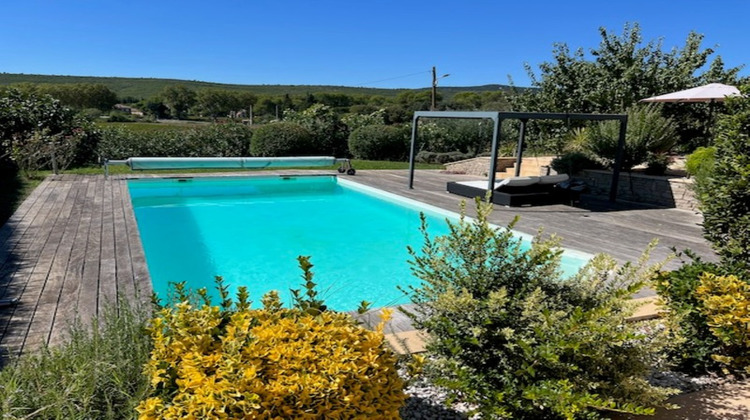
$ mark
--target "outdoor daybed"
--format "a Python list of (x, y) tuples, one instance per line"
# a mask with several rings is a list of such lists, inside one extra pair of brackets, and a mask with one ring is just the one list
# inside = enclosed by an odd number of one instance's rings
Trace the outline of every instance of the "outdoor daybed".
[[(507, 206), (540, 205), (546, 204), (567, 203), (577, 200), (579, 191), (570, 187), (568, 174), (535, 177), (519, 177), (504, 179), (495, 183), (492, 195), (492, 203)], [(467, 181), (447, 182), (447, 192), (471, 198), (485, 197), (488, 185), (487, 179), (479, 181)]]

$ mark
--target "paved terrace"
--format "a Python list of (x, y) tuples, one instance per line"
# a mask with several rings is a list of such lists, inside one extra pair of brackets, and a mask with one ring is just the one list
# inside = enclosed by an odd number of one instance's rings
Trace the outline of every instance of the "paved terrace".
[[(48, 177), (26, 200), (0, 230), (0, 299), (19, 298), (19, 305), (0, 308), (0, 346), (13, 353), (35, 348), (44, 343), (59, 343), (67, 326), (77, 315), (85, 322), (101, 311), (105, 302), (116, 300), (117, 296), (147, 303), (151, 293), (151, 285), (126, 183), (127, 176), (114, 176), (107, 180), (102, 176), (60, 175)], [(517, 214), (522, 216), (516, 230), (532, 234), (542, 225), (547, 233), (561, 235), (565, 247), (592, 253), (607, 252), (622, 262), (637, 259), (652, 238), (659, 238), (660, 244), (653, 254), (654, 261), (668, 257), (671, 247), (692, 249), (698, 254), (713, 259), (713, 253), (701, 235), (701, 216), (692, 212), (673, 209), (657, 209), (625, 204), (612, 205), (605, 201), (588, 198), (578, 207), (559, 205), (518, 208), (496, 207), (490, 221), (504, 226)], [(446, 181), (477, 179), (470, 176), (446, 174), (436, 171), (417, 171), (414, 190), (407, 189), (408, 172), (400, 170), (360, 171), (351, 180), (457, 212), (462, 198), (445, 192)], [(411, 328), (406, 319), (397, 316), (391, 323), (391, 331), (407, 331)], [(322, 171), (278, 171), (240, 174), (248, 176), (283, 174), (318, 173)], [(674, 260), (669, 266), (678, 266)]]

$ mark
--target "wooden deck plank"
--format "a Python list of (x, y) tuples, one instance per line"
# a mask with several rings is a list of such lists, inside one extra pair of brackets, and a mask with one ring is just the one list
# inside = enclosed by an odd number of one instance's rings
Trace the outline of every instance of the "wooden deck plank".
[(5, 242), (15, 235), (19, 229), (26, 229), (30, 224), (30, 219), (29, 214), (31, 211), (38, 210), (37, 201), (45, 198), (46, 190), (50, 185), (51, 179), (44, 179), (18, 207), (14, 213), (6, 222), (4, 225), (0, 226), (0, 266), (2, 266), (2, 251), (6, 249)]
[(123, 196), (122, 206), (125, 222), (126, 234), (123, 238), (127, 239), (127, 245), (130, 251), (133, 275), (133, 279), (135, 294), (133, 298), (138, 300), (143, 303), (150, 302), (153, 289), (147, 266), (144, 249), (143, 249), (132, 203), (126, 179), (121, 179), (121, 189)]
[[(53, 208), (53, 213), (49, 215), (50, 226), (49, 233), (42, 246), (41, 252), (23, 290), (21, 297), (23, 304), (20, 308), (21, 310), (14, 313), (14, 317), (28, 324), (23, 326), (26, 330), (26, 336), (23, 342), (23, 346), (30, 342), (33, 347), (45, 341), (44, 332), (44, 322), (34, 324), (35, 317), (39, 315), (43, 316), (47, 305), (42, 300), (43, 295), (54, 259), (63, 237), (65, 225), (69, 214), (65, 214), (65, 203), (71, 190), (71, 183), (64, 183), (55, 187), (59, 192)], [(28, 314), (23, 313), (28, 310)]]
[(71, 188), (61, 208), (55, 229), (63, 234), (59, 238), (51, 236), (49, 241), (58, 243), (50, 268), (45, 280), (29, 329), (29, 333), (23, 346), (36, 347), (43, 343), (48, 343), (59, 306), (61, 293), (65, 279), (65, 273), (70, 260), (70, 255), (75, 244), (76, 234), (79, 226), (80, 212), (83, 202), (78, 199), (80, 194), (85, 193), (85, 188), (79, 183), (68, 182), (65, 188)]
[(84, 324), (88, 324), (97, 313), (99, 292), (100, 266), (102, 250), (101, 246), (103, 201), (103, 180), (95, 179), (87, 192), (87, 201), (91, 209), (89, 233), (87, 241), (78, 300), (76, 307), (78, 316)]
[(61, 290), (58, 308), (53, 321), (53, 325), (50, 335), (50, 344), (59, 343), (65, 336), (66, 329), (76, 319), (78, 311), (78, 299), (82, 285), (82, 280), (88, 239), (92, 217), (92, 209), (89, 204), (95, 193), (96, 183), (91, 179), (85, 178), (79, 180), (71, 181), (79, 185), (80, 190), (78, 196), (78, 200), (80, 205), (76, 232), (74, 241), (75, 245), (71, 250), (68, 263), (64, 275), (64, 282)]
[(6, 275), (15, 270), (15, 265), (17, 262), (17, 252), (16, 248), (26, 234), (40, 210), (44, 208), (44, 199), (51, 184), (51, 180), (44, 180), (19, 207), (18, 211), (14, 213), (0, 229), (4, 237), (0, 244), (0, 284), (4, 284), (4, 280)]
[(131, 253), (131, 246), (126, 223), (124, 206), (131, 204), (124, 202), (123, 188), (126, 188), (126, 184), (121, 181), (114, 181), (109, 184), (111, 184), (113, 196), (112, 202), (113, 206), (113, 220), (115, 253), (116, 275), (115, 281), (117, 286), (117, 290), (118, 298), (127, 298), (135, 295), (135, 286)]
[(100, 260), (100, 269), (98, 285), (97, 314), (100, 315), (107, 304), (116, 304), (117, 300), (117, 289), (116, 276), (117, 270), (115, 250), (114, 212), (113, 205), (114, 194), (113, 193), (113, 183), (109, 181), (104, 181), (102, 187), (102, 225), (100, 249), (101, 249)]
[(42, 207), (35, 215), (31, 226), (26, 231), (17, 245), (14, 252), (18, 252), (20, 263), (4, 293), (5, 297), (15, 297), (20, 299), (20, 303), (3, 311), (4, 332), (0, 344), (12, 353), (21, 352), (29, 332), (29, 328), (38, 304), (38, 300), (61, 236), (54, 228), (58, 219), (60, 207), (70, 189), (57, 184), (57, 180), (49, 180), (56, 185), (47, 190), (48, 194), (45, 200), (39, 203)]

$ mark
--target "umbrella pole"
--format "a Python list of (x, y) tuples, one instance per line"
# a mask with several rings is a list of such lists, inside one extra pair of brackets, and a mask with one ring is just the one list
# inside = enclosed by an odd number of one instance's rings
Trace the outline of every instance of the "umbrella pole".
[(707, 142), (709, 144), (713, 144), (713, 137), (714, 127), (715, 123), (713, 113), (714, 115), (715, 100), (711, 99), (708, 105), (709, 106), (708, 123), (708, 128), (707, 133), (708, 137)]

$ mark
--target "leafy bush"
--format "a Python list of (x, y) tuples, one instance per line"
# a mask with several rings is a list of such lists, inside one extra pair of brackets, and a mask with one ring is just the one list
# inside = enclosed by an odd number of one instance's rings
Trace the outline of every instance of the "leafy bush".
[(313, 140), (313, 135), (310, 130), (298, 124), (290, 122), (275, 122), (257, 127), (253, 131), (253, 136), (251, 142), (251, 152), (253, 156), (275, 157), (309, 155), (315, 154), (316, 149)]
[(558, 173), (572, 176), (581, 172), (585, 169), (601, 169), (602, 165), (597, 161), (585, 153), (581, 152), (569, 152), (552, 160), (550, 166)]
[(354, 113), (348, 114), (342, 117), (342, 122), (347, 125), (350, 132), (360, 127), (371, 125), (385, 125), (385, 110), (381, 108), (366, 114)]
[[(654, 106), (634, 107), (628, 111), (628, 121), (625, 144), (623, 154), (622, 169), (627, 170), (646, 161), (650, 153), (661, 154), (670, 150), (678, 140), (675, 124), (669, 119), (662, 116), (660, 107)], [(605, 162), (610, 166), (614, 165), (619, 137), (619, 121), (609, 121), (593, 125), (587, 130), (588, 141), (586, 148)]]
[(349, 149), (355, 159), (372, 160), (385, 160), (402, 161), (406, 159), (408, 152), (408, 143), (409, 139), (404, 128), (394, 126), (372, 125), (360, 127), (351, 133), (349, 137)]
[(25, 94), (18, 90), (12, 88), (5, 91), (0, 99), (0, 166), (16, 166), (28, 171), (51, 168), (51, 157), (54, 152), (59, 167), (63, 168), (71, 164), (93, 163), (95, 159), (93, 152), (99, 139), (97, 131), (90, 122), (74, 111), (62, 105), (60, 101), (46, 95), (39, 95), (32, 93)]
[(649, 152), (646, 161), (647, 165), (645, 173), (649, 175), (664, 175), (669, 166), (671, 159), (668, 154), (664, 153), (653, 153)]
[(348, 155), (348, 150), (347, 141), (349, 133), (348, 127), (341, 120), (331, 107), (320, 104), (316, 104), (300, 112), (290, 110), (284, 111), (284, 121), (293, 122), (309, 129), (312, 134), (315, 147), (314, 153), (329, 156), (335, 156), (344, 157)]
[(420, 124), (419, 131), (419, 141), (421, 145), (420, 149), (438, 153), (447, 153), (458, 151), (474, 156), (486, 150), (491, 142), (493, 125), (491, 122), (473, 120), (469, 121), (465, 120), (440, 120), (436, 122), (425, 122)]
[(60, 347), (45, 347), (38, 353), (28, 353), (12, 361), (0, 371), (0, 410), (3, 418), (16, 419), (26, 418), (63, 419), (120, 419), (133, 417), (135, 407), (146, 394), (148, 383), (147, 379), (142, 373), (142, 369), (148, 360), (151, 341), (145, 329), (148, 316), (146, 312), (129, 306), (126, 301), (121, 301), (119, 307), (110, 306), (105, 309), (101, 318), (94, 321), (90, 328), (77, 323), (71, 327), (68, 338)]
[[(715, 144), (716, 149), (715, 160), (711, 176), (696, 179), (704, 220), (703, 226), (706, 238), (712, 242), (724, 265), (732, 268), (727, 271), (734, 274), (746, 281), (750, 281), (750, 98), (744, 97), (727, 99), (727, 114), (720, 119), (717, 126)], [(750, 93), (750, 86), (743, 87), (743, 93)]]
[(198, 157), (202, 156), (219, 157), (249, 156), (252, 136), (253, 133), (247, 125), (239, 123), (224, 123), (220, 124), (213, 124), (197, 129), (191, 130), (184, 134), (184, 141), (187, 147), (192, 148), (186, 156), (193, 156)]
[(492, 207), (477, 200), (477, 217), (472, 224), (463, 218), (457, 223), (450, 223), (448, 235), (431, 239), (423, 222), (424, 244), (419, 253), (411, 249), (413, 271), (423, 281), (421, 286), (409, 290), (416, 309), (410, 314), (416, 326), (429, 333), (427, 348), (433, 358), (427, 367), (435, 382), (446, 387), (469, 403), (476, 404), (483, 415), (514, 418), (597, 418), (599, 410), (615, 410), (646, 414), (662, 403), (671, 390), (650, 386), (645, 378), (657, 361), (663, 344), (661, 334), (648, 338), (626, 319), (635, 310), (630, 296), (644, 285), (659, 267), (646, 265), (647, 254), (637, 263), (617, 267), (612, 257), (598, 255), (573, 278), (563, 280), (560, 270), (560, 253), (556, 239), (535, 238), (530, 249), (525, 249), (511, 231), (513, 224), (504, 229), (494, 228), (486, 221)]
[(154, 347), (146, 371), (151, 384), (150, 396), (138, 406), (141, 419), (184, 418), (396, 418), (405, 398), (395, 366), (395, 356), (386, 348), (382, 333), (383, 323), (374, 332), (357, 326), (349, 315), (324, 311), (322, 302), (316, 299), (309, 261), (304, 256), (299, 259), (305, 273), (307, 294), (296, 293), (296, 306), (292, 309), (282, 309), (277, 293), (272, 292), (263, 297), (263, 309), (251, 310), (246, 290), (240, 287), (236, 301), (229, 298), (224, 288), (220, 288), (221, 306), (211, 306), (205, 290), (201, 292), (203, 304), (194, 304), (183, 294), (177, 298), (182, 302), (160, 311), (150, 326)]
[(715, 160), (716, 147), (699, 147), (694, 152), (687, 156), (685, 164), (687, 173), (694, 177), (704, 177), (711, 173)]
[(712, 355), (712, 358), (735, 369), (740, 369), (750, 373), (750, 313), (750, 285), (733, 275), (725, 276), (717, 276), (706, 272), (700, 279), (700, 284), (696, 291), (696, 295), (703, 305), (702, 311), (708, 320), (708, 325), (713, 333), (722, 344), (721, 351)]
[(248, 127), (242, 124), (229, 123), (227, 124), (211, 124), (203, 127), (187, 130), (174, 130), (170, 129), (143, 131), (137, 131), (122, 127), (110, 127), (102, 130), (102, 138), (97, 152), (102, 156), (109, 159), (125, 159), (129, 157), (218, 157), (247, 156), (249, 152), (252, 133)]
[[(719, 348), (719, 342), (710, 330), (707, 319), (703, 312), (703, 303), (696, 295), (696, 291), (700, 283), (700, 277), (705, 273), (717, 273), (721, 270), (716, 264), (704, 261), (687, 250), (685, 256), (691, 259), (689, 263), (683, 260), (681, 267), (677, 270), (659, 273), (654, 280), (653, 285), (667, 310), (667, 318), (678, 328), (674, 330), (676, 334), (668, 351), (678, 369), (692, 374), (715, 370), (719, 365), (710, 357)], [(678, 256), (683, 257), (681, 252)]]

